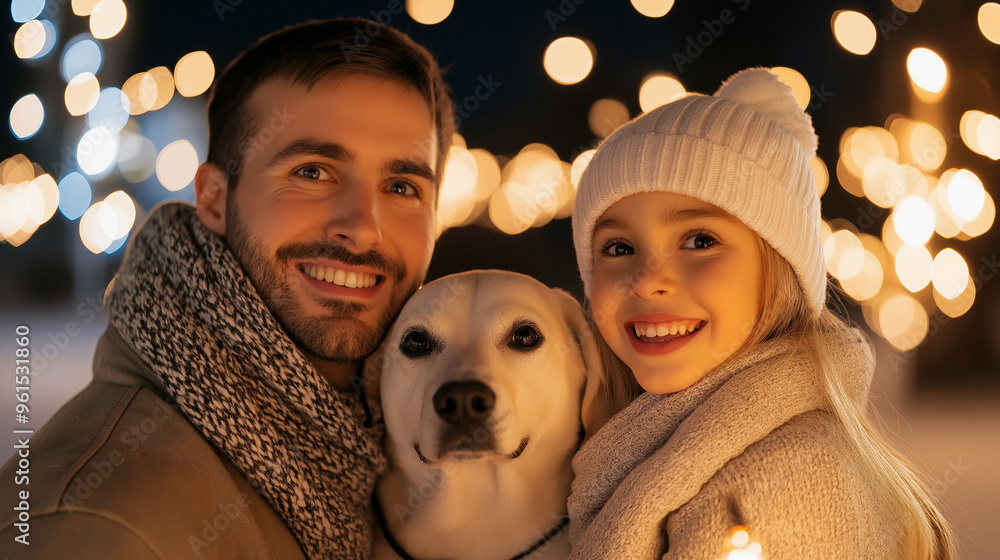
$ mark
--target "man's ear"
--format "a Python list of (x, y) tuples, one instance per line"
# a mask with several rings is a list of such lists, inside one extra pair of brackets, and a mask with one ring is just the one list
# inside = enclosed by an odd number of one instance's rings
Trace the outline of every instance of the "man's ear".
[(195, 192), (197, 213), (201, 221), (208, 229), (221, 236), (226, 236), (226, 209), (227, 197), (230, 193), (228, 187), (228, 176), (213, 163), (204, 163), (198, 167), (195, 177)]

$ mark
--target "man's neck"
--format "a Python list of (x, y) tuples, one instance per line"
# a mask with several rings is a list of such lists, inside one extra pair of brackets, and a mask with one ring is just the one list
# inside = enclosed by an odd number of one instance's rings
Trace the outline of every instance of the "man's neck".
[(358, 362), (332, 362), (305, 352), (305, 357), (313, 364), (317, 371), (327, 382), (333, 389), (339, 392), (347, 392), (352, 390), (352, 379), (359, 369), (360, 365)]

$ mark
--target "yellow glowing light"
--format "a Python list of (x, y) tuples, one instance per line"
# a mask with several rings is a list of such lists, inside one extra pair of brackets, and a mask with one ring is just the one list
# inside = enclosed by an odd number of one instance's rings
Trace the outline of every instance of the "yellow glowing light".
[(918, 167), (926, 171), (933, 171), (940, 167), (944, 160), (947, 152), (947, 144), (943, 134), (938, 129), (927, 123), (914, 123), (908, 138), (910, 159)]
[(829, 182), (829, 173), (825, 164), (819, 156), (815, 156), (810, 160), (810, 164), (816, 184), (819, 196), (822, 196), (827, 190)]
[(906, 245), (899, 236), (893, 224), (892, 214), (890, 215), (883, 224), (882, 231), (882, 240), (885, 247), (889, 252), (891, 254), (896, 255), (902, 247)]
[(837, 278), (848, 278), (860, 272), (864, 264), (865, 256), (865, 250), (859, 238), (852, 232), (848, 230), (840, 230), (833, 233), (824, 244), (824, 257), (830, 274)]
[(31, 181), (30, 186), (37, 194), (40, 198), (41, 204), (40, 213), (33, 217), (38, 225), (44, 224), (53, 216), (58, 207), (59, 197), (58, 186), (55, 180), (48, 174), (42, 174)]
[(452, 133), (452, 146), (459, 146), (463, 148), (468, 148), (467, 143), (463, 136), (457, 132)]
[(123, 0), (101, 0), (93, 9), (90, 15), (90, 19), (89, 23), (91, 32), (96, 39), (108, 39), (115, 36), (124, 27), (127, 17), (127, 10)]
[(940, 183), (931, 193), (927, 199), (935, 214), (935, 232), (946, 238), (950, 238), (959, 234), (964, 224), (951, 207), (947, 199), (947, 190), (946, 185), (948, 178), (955, 171), (949, 170), (946, 174), (942, 176), (945, 180)]
[(104, 200), (103, 210), (105, 213), (109, 211), (113, 213), (115, 228), (109, 232), (113, 240), (119, 239), (128, 234), (134, 224), (136, 213), (135, 205), (131, 197), (123, 191), (119, 190), (108, 195)]
[(989, 2), (982, 5), (978, 12), (978, 20), (979, 28), (983, 35), (990, 41), (996, 44), (1000, 44), (1000, 4)]
[(933, 260), (932, 273), (932, 283), (935, 290), (946, 299), (954, 299), (964, 292), (970, 280), (968, 267), (962, 256), (951, 248), (946, 248), (937, 254)]
[(749, 543), (750, 537), (748, 532), (743, 526), (736, 526), (732, 532), (730, 539), (732, 546), (738, 548), (744, 548)]
[(897, 142), (890, 132), (880, 127), (869, 126), (861, 128), (849, 128), (843, 135), (841, 141), (841, 156), (849, 172), (856, 177), (861, 178), (868, 163), (872, 159), (878, 157), (885, 157), (894, 161), (898, 160), (899, 150)]
[(24, 243), (37, 230), (41, 216), (44, 212), (44, 202), (37, 186), (27, 182), (16, 184), (0, 185), (0, 237), (15, 247)]
[(40, 100), (36, 94), (30, 94), (22, 97), (14, 104), (10, 112), (9, 119), (9, 123), (12, 131), (17, 138), (24, 139), (31, 137), (39, 130), (44, 121), (44, 109)]
[(928, 203), (920, 197), (912, 195), (903, 199), (896, 207), (892, 215), (892, 221), (897, 234), (904, 243), (914, 247), (923, 245), (929, 240), (934, 231), (935, 219), (934, 211)]
[(144, 113), (151, 109), (156, 102), (158, 92), (157, 83), (154, 77), (147, 72), (141, 72), (132, 76), (126, 80), (121, 89), (129, 101), (129, 111), (131, 115), (139, 115)]
[(47, 38), (47, 32), (43, 23), (38, 20), (31, 20), (21, 25), (15, 34), (14, 39), (14, 46), (15, 54), (22, 59), (32, 58), (40, 54), (45, 47)]
[(917, 87), (927, 92), (938, 93), (946, 86), (948, 74), (946, 64), (938, 54), (928, 48), (914, 48), (907, 57), (907, 69), (912, 83)]
[(179, 60), (174, 69), (174, 79), (177, 91), (184, 97), (192, 97), (202, 94), (210, 87), (215, 75), (215, 67), (210, 55), (204, 51), (196, 51), (186, 55)]
[(564, 174), (562, 163), (551, 148), (542, 144), (528, 144), (511, 163), (507, 175), (511, 184), (506, 191), (512, 209), (521, 217), (532, 220), (532, 226), (537, 227), (552, 220), (566, 198), (574, 193), (568, 174)]
[(858, 12), (846, 10), (842, 10), (835, 13), (832, 19), (832, 25), (835, 37), (840, 45), (849, 52), (859, 55), (867, 55), (873, 48), (877, 38), (876, 28), (869, 18)]
[(195, 149), (188, 140), (179, 140), (167, 145), (161, 150), (156, 160), (156, 176), (168, 191), (177, 191), (183, 189), (193, 181), (198, 165), (199, 159)]
[(658, 18), (667, 14), (674, 4), (674, 0), (630, 0), (633, 7), (641, 14), (647, 17), (654, 18)]
[(561, 170), (558, 194), (559, 202), (559, 206), (555, 212), (553, 219), (559, 219), (566, 218), (571, 216), (573, 212), (577, 190), (572, 184), (571, 179), (571, 163), (560, 161)]
[(907, 181), (905, 173), (902, 167), (894, 161), (883, 156), (876, 156), (866, 164), (862, 179), (864, 194), (875, 204), (884, 208), (892, 207), (907, 195)]
[(978, 142), (978, 131), (980, 123), (988, 114), (981, 111), (974, 110), (964, 112), (960, 122), (960, 135), (969, 149), (978, 154), (985, 155)]
[(551, 79), (560, 84), (569, 85), (577, 83), (587, 77), (593, 67), (594, 55), (589, 45), (584, 41), (575, 37), (562, 37), (552, 42), (545, 51), (543, 61), (544, 68)]
[(962, 226), (961, 233), (971, 238), (979, 236), (987, 232), (993, 225), (996, 215), (996, 207), (993, 198), (987, 193), (985, 198), (983, 210), (975, 219)]
[(591, 149), (580, 153), (574, 160), (572, 163), (571, 172), (571, 181), (574, 188), (578, 188), (583, 173), (596, 153), (596, 149)]
[(846, 277), (840, 278), (841, 287), (851, 297), (857, 301), (865, 301), (877, 295), (883, 286), (884, 274), (881, 264), (876, 256), (868, 250), (864, 250), (862, 265), (856, 274)]
[(976, 142), (980, 149), (982, 154), (994, 160), (1000, 159), (1000, 119), (993, 115), (985, 114), (980, 121), (976, 129)]
[(614, 99), (604, 98), (606, 99), (600, 99), (593, 103), (588, 113), (588, 122), (591, 130), (597, 137), (605, 137), (621, 125), (628, 121), (630, 116), (627, 106), (623, 103)]
[(22, 154), (17, 154), (0, 162), (0, 184), (14, 184), (31, 181), (35, 176), (34, 167), (31, 161), (27, 157)]
[(499, 186), (501, 177), (501, 171), (499, 163), (496, 157), (491, 153), (483, 149), (473, 149), (469, 152), (474, 156), (478, 171), (476, 183), (476, 191), (475, 195), (478, 202), (487, 200)]
[[(150, 69), (147, 73), (155, 85), (155, 100), (148, 109), (150, 111), (158, 110), (166, 106), (172, 98), (174, 93), (174, 80), (170, 70), (163, 66)], [(140, 84), (140, 89), (150, 89), (147, 78), (143, 78), (143, 80)]]
[(98, 80), (92, 73), (86, 72), (78, 75), (72, 78), (65, 89), (64, 98), (65, 104), (69, 113), (74, 116), (80, 116), (85, 114), (95, 107), (98, 101), (100, 93), (100, 85)]
[(476, 200), (475, 195), (478, 168), (475, 156), (468, 150), (460, 146), (452, 146), (449, 152), (440, 189), (438, 203), (438, 218), (439, 226), (443, 228), (453, 227), (461, 223), (469, 217), (475, 205)]
[[(490, 199), (488, 211), (491, 222), (501, 231), (510, 235), (521, 233), (527, 230), (533, 223), (534, 219), (527, 219), (515, 212), (510, 203), (507, 190), (513, 183), (504, 183), (496, 190)], [(515, 186), (516, 189), (523, 189), (523, 186)]]
[(935, 290), (932, 291), (934, 301), (936, 306), (946, 315), (953, 318), (959, 317), (968, 311), (971, 307), (975, 300), (976, 292), (975, 282), (969, 282), (965, 290), (957, 297), (950, 299), (945, 298)]
[(836, 170), (836, 175), (839, 183), (844, 190), (856, 197), (864, 197), (863, 185), (859, 175), (856, 175), (850, 171), (851, 164), (847, 163), (848, 156), (843, 154), (838, 159)]
[(405, 6), (408, 14), (416, 21), (425, 25), (433, 25), (439, 23), (448, 17), (452, 11), (454, 6), (454, 0), (406, 0)]
[(897, 252), (894, 265), (896, 274), (903, 286), (911, 292), (918, 292), (927, 286), (931, 280), (933, 258), (925, 246), (913, 247), (903, 244)]
[(893, 5), (903, 11), (911, 13), (918, 11), (922, 4), (922, 0), (892, 0)]
[(885, 339), (899, 351), (908, 351), (919, 345), (926, 336), (929, 322), (926, 310), (912, 295), (901, 293), (889, 297), (880, 303), (877, 313), (879, 324), (879, 329)]
[(72, 0), (71, 4), (74, 14), (78, 16), (89, 16), (94, 10), (101, 0)]
[[(112, 236), (117, 225), (115, 221), (116, 217), (114, 210), (104, 210), (104, 201), (99, 201), (91, 206), (81, 217), (79, 224), (81, 240), (87, 249), (96, 254), (100, 253), (109, 247), (114, 240)], [(112, 227), (112, 232), (107, 230)]]
[(769, 70), (777, 76), (779, 80), (790, 87), (801, 109), (805, 110), (808, 107), (811, 95), (810, 87), (808, 82), (801, 73), (791, 68), (785, 67), (774, 67)]
[(947, 197), (949, 205), (963, 222), (972, 222), (982, 211), (985, 203), (986, 193), (981, 181), (975, 174), (966, 169), (960, 169), (953, 174), (947, 184)]
[(685, 96), (687, 93), (680, 81), (673, 77), (665, 74), (654, 73), (649, 75), (643, 80), (639, 93), (639, 101), (640, 107), (643, 112), (648, 112), (660, 106)]

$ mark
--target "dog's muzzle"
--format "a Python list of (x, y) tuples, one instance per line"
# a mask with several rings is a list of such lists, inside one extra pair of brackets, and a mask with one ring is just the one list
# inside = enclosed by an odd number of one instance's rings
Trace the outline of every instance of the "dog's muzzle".
[(442, 455), (449, 452), (477, 452), (493, 450), (495, 443), (492, 430), (487, 425), (493, 411), (496, 399), (495, 394), (490, 387), (480, 381), (457, 381), (447, 383), (441, 386), (433, 397), (434, 411), (444, 423), (440, 433), (440, 449)]

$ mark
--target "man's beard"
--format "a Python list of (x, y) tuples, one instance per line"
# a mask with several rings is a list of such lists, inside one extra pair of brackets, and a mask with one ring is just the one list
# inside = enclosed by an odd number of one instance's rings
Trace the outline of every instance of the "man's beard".
[[(406, 301), (423, 282), (423, 274), (418, 274), (412, 283), (404, 285), (406, 273), (405, 265), (398, 260), (393, 261), (372, 249), (356, 255), (339, 244), (318, 242), (286, 244), (278, 248), (273, 261), (261, 250), (264, 245), (240, 219), (235, 201), (227, 201), (227, 242), (263, 300), (291, 340), (304, 352), (328, 361), (346, 363), (363, 360), (375, 352)], [(386, 307), (374, 324), (366, 324), (359, 316), (372, 307), (368, 304), (329, 298), (315, 299), (316, 303), (329, 310), (329, 314), (319, 317), (308, 317), (297, 300), (288, 280), (289, 262), (293, 260), (327, 259), (339, 261), (349, 265), (362, 266), (374, 269), (393, 282), (393, 289)]]

